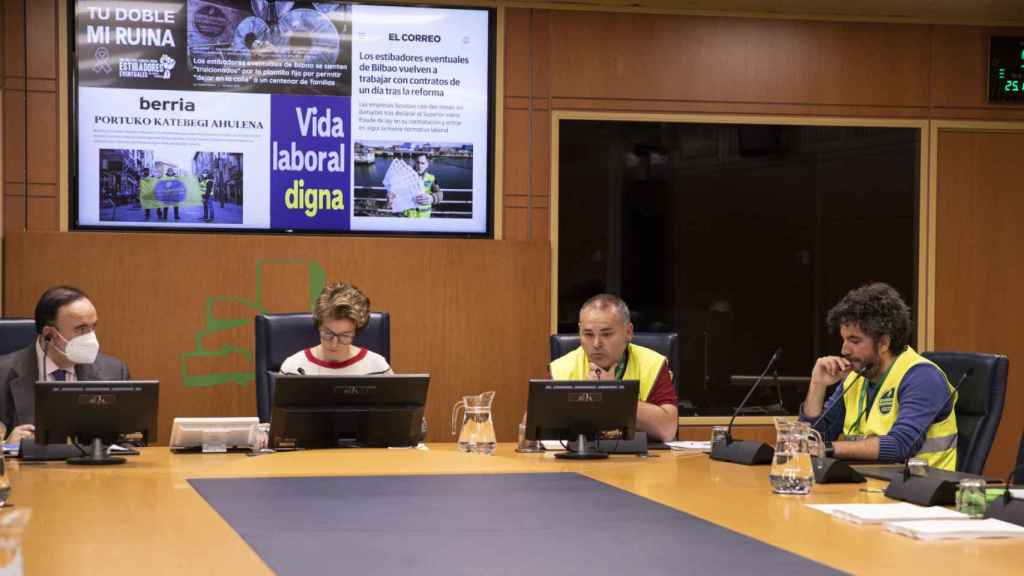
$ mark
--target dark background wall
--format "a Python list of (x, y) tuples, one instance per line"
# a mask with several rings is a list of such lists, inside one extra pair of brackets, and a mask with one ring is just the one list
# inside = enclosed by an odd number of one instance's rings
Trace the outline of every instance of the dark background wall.
[[(77, 282), (100, 295), (101, 313), (115, 317), (103, 327), (104, 348), (124, 356), (140, 375), (159, 377), (164, 384), (162, 422), (174, 416), (246, 411), (252, 388), (224, 386), (211, 396), (184, 385), (180, 368), (160, 355), (175, 356), (201, 324), (188, 310), (224, 286), (235, 289), (236, 276), (270, 254), (319, 261), (329, 277), (359, 280), (381, 306), (396, 314), (396, 366), (438, 367), (434, 359), (447, 358), (431, 390), (431, 439), (440, 441), (448, 401), (463, 393), (499, 388), (501, 439), (508, 440), (525, 403), (525, 377), (543, 372), (550, 298), (548, 249), (553, 111), (742, 114), (1021, 122), (1024, 110), (985, 104), (986, 41), (993, 29), (977, 26), (818, 21), (505, 8), (505, 52), (502, 56), (504, 123), (497, 161), (502, 165), (502, 239), (494, 242), (401, 239), (248, 237), (147, 234), (62, 233), (58, 184), (61, 171), (59, 103), (66, 89), (58, 85), (60, 0), (5, 1), (2, 11), (4, 314), (28, 315), (40, 289), (54, 280)], [(1020, 150), (1022, 135), (969, 126), (938, 132), (937, 182), (937, 246), (935, 268), (935, 347), (1003, 352), (1013, 361), (1024, 357), (1024, 341), (1013, 327), (1023, 305), (1013, 296), (1024, 292), (1024, 280), (1007, 217), (1021, 212), (1021, 184), (987, 177), (1012, 160), (1000, 154), (1007, 142)], [(1011, 366), (1008, 406), (988, 470), (1007, 471), (1024, 422), (1024, 382)], [(136, 337), (140, 318), (156, 318), (156, 330), (169, 332), (168, 339)], [(155, 297), (122, 295), (123, 288), (160, 283)], [(432, 267), (404, 266), (405, 254), (425, 254)], [(391, 256), (393, 264), (381, 265), (374, 255)], [(404, 303), (420, 296), (422, 306)], [(465, 350), (467, 360), (450, 349)]]

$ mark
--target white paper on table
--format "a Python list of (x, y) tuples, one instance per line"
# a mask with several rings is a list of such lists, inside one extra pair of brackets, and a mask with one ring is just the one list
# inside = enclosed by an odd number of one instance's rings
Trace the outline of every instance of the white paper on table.
[(670, 441), (664, 443), (671, 449), (677, 451), (711, 451), (711, 441)]
[(839, 519), (862, 524), (876, 524), (886, 522), (921, 520), (959, 520), (968, 518), (965, 514), (938, 506), (924, 507), (904, 502), (891, 504), (807, 504), (812, 508), (829, 514)]
[(1024, 537), (1024, 528), (995, 518), (979, 520), (929, 520), (890, 522), (883, 524), (886, 530), (914, 538), (926, 540)]
[(567, 450), (567, 449), (563, 442), (559, 440), (542, 440), (541, 444), (546, 450), (551, 451), (563, 451)]
[(421, 177), (404, 161), (400, 159), (393, 159), (383, 179), (383, 184), (387, 192), (394, 195), (391, 206), (392, 212), (399, 213), (409, 209), (417, 208), (415, 197), (423, 193), (423, 186)]

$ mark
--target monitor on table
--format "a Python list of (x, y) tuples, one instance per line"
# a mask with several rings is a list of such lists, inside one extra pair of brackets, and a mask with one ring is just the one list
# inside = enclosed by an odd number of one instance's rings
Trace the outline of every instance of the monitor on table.
[(159, 382), (154, 380), (36, 382), (34, 389), (35, 411), (35, 440), (41, 444), (62, 444), (70, 440), (77, 445), (91, 443), (91, 450), (83, 449), (83, 456), (69, 459), (68, 464), (121, 464), (125, 459), (107, 455), (104, 446), (127, 440), (144, 443), (154, 442), (157, 437), (157, 420), (159, 393)]
[(598, 381), (540, 380), (530, 380), (527, 413), (526, 438), (530, 440), (577, 440), (577, 449), (572, 452), (556, 454), (558, 458), (591, 459), (608, 457), (606, 453), (587, 449), (586, 442), (598, 440), (609, 432), (619, 434), (623, 440), (631, 440), (636, 430), (636, 418), (639, 384), (638, 380)]
[(423, 439), (423, 419), (430, 375), (426, 374), (336, 376), (276, 374), (273, 394), (271, 420), (271, 446), (276, 449), (309, 449), (313, 448), (415, 446)]

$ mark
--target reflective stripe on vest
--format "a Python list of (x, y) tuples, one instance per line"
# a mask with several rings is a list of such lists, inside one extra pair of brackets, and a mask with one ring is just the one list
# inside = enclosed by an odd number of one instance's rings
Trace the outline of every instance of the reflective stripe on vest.
[[(623, 380), (638, 380), (640, 384), (639, 389), (638, 400), (646, 401), (667, 358), (653, 350), (633, 344), (628, 344), (628, 360), (626, 370), (622, 377)], [(551, 362), (549, 366), (552, 378), (558, 380), (589, 380), (589, 362), (585, 352), (581, 346)]]
[[(844, 381), (842, 386), (855, 388), (844, 396), (846, 415), (843, 429), (845, 434), (863, 434), (869, 436), (887, 435), (897, 419), (899, 411), (899, 386), (908, 371), (919, 364), (931, 364), (942, 374), (948, 390), (952, 393), (952, 389), (944, 373), (933, 363), (921, 356), (908, 346), (896, 359), (880, 388), (873, 404), (865, 417), (858, 418), (861, 409), (857, 404), (862, 395), (866, 379), (851, 371)], [(926, 459), (931, 467), (940, 468), (952, 471), (956, 469), (957, 453), (957, 430), (954, 398), (948, 415), (944, 420), (932, 423), (927, 430), (926, 437), (916, 456)]]

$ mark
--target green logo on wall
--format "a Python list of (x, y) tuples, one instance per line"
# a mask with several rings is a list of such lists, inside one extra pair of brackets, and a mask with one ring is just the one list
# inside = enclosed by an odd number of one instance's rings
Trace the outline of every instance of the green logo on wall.
[[(180, 354), (182, 381), (185, 387), (212, 387), (233, 382), (243, 387), (255, 380), (255, 371), (249, 368), (238, 369), (237, 365), (242, 361), (248, 366), (252, 364), (254, 356), (253, 318), (258, 314), (267, 313), (263, 299), (263, 278), (268, 268), (303, 266), (307, 269), (308, 302), (310, 310), (325, 283), (325, 271), (319, 263), (305, 260), (257, 260), (255, 296), (252, 300), (236, 296), (210, 296), (205, 299), (205, 328), (194, 332), (195, 350)], [(216, 309), (224, 303), (233, 303), (235, 308), (246, 312), (232, 317), (217, 317)], [(212, 340), (221, 340), (221, 345), (214, 347), (206, 343)], [(203, 367), (198, 370), (191, 368), (197, 365)]]

